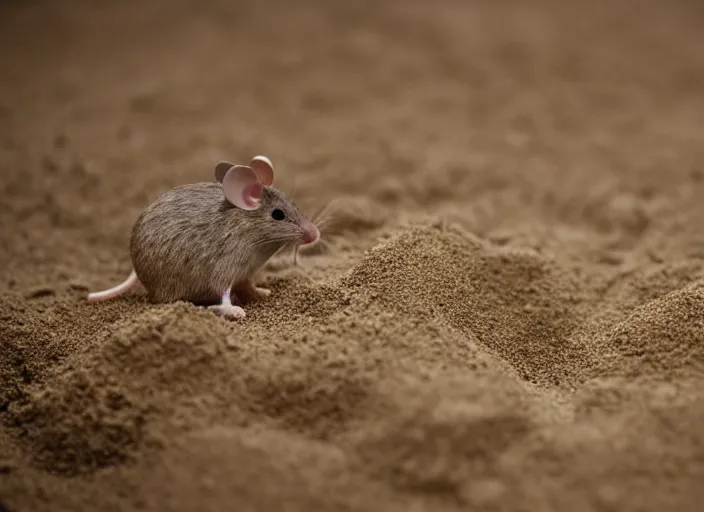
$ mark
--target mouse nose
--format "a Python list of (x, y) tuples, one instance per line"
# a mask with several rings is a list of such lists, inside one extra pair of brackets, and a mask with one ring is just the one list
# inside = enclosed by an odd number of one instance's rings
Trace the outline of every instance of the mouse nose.
[(308, 244), (312, 244), (318, 241), (319, 237), (320, 237), (320, 233), (317, 227), (311, 223), (304, 227), (304, 232), (302, 236), (302, 243), (307, 245)]

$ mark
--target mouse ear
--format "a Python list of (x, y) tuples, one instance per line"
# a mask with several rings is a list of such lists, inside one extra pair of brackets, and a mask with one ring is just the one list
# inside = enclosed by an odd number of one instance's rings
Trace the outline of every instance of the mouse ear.
[(228, 170), (235, 166), (235, 164), (225, 161), (221, 161), (216, 164), (214, 169), (214, 173), (215, 177), (218, 182), (222, 183), (224, 177)]
[[(259, 208), (263, 187), (253, 169), (249, 167), (240, 165), (235, 165), (228, 168), (221, 180), (225, 197), (230, 203), (239, 208), (246, 210), (254, 210)], [(216, 166), (216, 177), (218, 172)]]
[(265, 186), (269, 186), (273, 184), (274, 178), (274, 169), (270, 160), (264, 156), (255, 156), (249, 164), (256, 174), (261, 184)]

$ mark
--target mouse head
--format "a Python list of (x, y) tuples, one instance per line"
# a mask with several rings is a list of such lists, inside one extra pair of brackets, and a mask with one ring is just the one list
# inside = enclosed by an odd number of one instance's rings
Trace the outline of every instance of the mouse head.
[(236, 208), (243, 211), (256, 222), (258, 231), (263, 238), (267, 238), (282, 245), (293, 244), (311, 244), (317, 242), (320, 235), (319, 231), (282, 192), (273, 187), (274, 169), (270, 160), (264, 156), (255, 156), (249, 166), (232, 164), (221, 160), (215, 167), (215, 179), (222, 184), (224, 195), (228, 202)]

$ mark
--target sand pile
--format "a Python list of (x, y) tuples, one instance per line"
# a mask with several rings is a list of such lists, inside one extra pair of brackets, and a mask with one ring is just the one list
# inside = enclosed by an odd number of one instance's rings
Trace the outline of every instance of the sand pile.
[[(0, 510), (400, 510), (697, 510), (704, 496), (704, 198), (702, 96), (700, 7), (690, 5), (639, 4), (638, 13), (649, 21), (634, 26), (628, 1), (605, 4), (599, 12), (546, 1), (472, 6), (446, 0), (376, 7), (327, 2), (193, 5), (186, 1), (101, 7), (88, 2), (11, 4), (0, 7), (2, 47), (14, 48), (0, 83), (0, 142), (2, 181), (0, 269)], [(141, 292), (94, 306), (84, 303), (86, 290), (107, 287), (128, 275), (128, 231), (142, 208), (160, 192), (178, 184), (210, 179), (212, 163), (222, 157), (239, 161), (264, 152), (280, 167), (283, 185), (308, 212), (336, 198), (322, 244), (299, 254), (300, 266), (286, 253), (271, 261), (262, 277), (274, 294), (249, 308), (246, 321), (231, 324), (192, 304), (150, 305)]]

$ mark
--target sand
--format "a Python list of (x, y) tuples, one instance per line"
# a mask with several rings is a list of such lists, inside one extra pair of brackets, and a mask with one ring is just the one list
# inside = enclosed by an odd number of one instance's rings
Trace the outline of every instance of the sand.
[[(524, 511), (700, 511), (704, 492), (704, 10), (696, 1), (457, 1), (202, 1), (49, 2), (40, 0), (0, 4), (0, 160), (2, 196), (0, 203), (0, 510), (6, 512), (75, 511), (344, 511), (499, 510)], [(322, 243), (299, 254), (296, 266), (290, 253), (276, 256), (261, 275), (272, 297), (248, 307), (246, 320), (232, 324), (190, 303), (151, 305), (141, 290), (110, 303), (86, 304), (85, 294), (117, 284), (130, 273), (129, 230), (144, 206), (174, 185), (211, 180), (213, 164), (222, 158), (243, 163), (258, 153), (272, 158), (280, 185), (309, 214), (332, 204)]]

